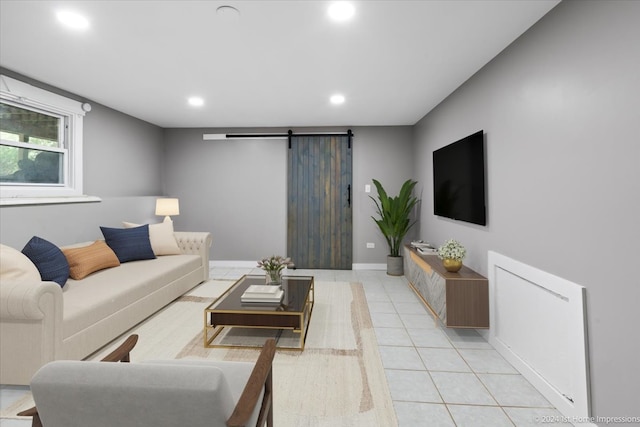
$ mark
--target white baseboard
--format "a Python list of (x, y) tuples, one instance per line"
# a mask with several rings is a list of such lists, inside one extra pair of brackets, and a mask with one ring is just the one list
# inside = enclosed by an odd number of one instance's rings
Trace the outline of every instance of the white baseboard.
[(382, 264), (366, 263), (355, 263), (353, 264), (352, 265), (352, 270), (381, 270), (386, 271), (387, 267), (386, 263)]
[[(257, 261), (229, 260), (209, 260), (209, 268), (257, 268)], [(382, 264), (368, 263), (353, 263), (352, 266), (352, 270), (379, 270), (386, 271), (387, 266), (386, 263)]]
[(209, 260), (209, 267), (211, 268), (216, 267), (221, 268), (219, 267), (226, 268), (257, 268), (257, 261), (228, 260)]

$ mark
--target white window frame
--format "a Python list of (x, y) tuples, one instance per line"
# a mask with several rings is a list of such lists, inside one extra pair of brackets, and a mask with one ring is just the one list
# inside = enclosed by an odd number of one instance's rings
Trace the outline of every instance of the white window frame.
[(0, 75), (0, 100), (17, 106), (38, 110), (46, 114), (61, 117), (61, 122), (68, 128), (61, 132), (64, 136), (60, 149), (64, 156), (64, 177), (62, 185), (41, 184), (25, 185), (13, 185), (9, 183), (1, 183), (0, 188), (0, 205), (46, 204), (51, 203), (73, 203), (89, 201), (97, 201), (101, 199), (83, 195), (83, 120), (85, 113), (82, 107), (82, 103), (42, 89), (4, 75)]

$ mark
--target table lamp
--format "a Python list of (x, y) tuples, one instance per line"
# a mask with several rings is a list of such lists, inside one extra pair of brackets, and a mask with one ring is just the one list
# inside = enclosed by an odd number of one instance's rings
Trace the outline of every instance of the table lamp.
[(170, 215), (179, 215), (179, 199), (175, 198), (161, 198), (156, 200), (156, 207), (155, 214), (159, 216), (165, 215), (164, 222), (172, 222)]

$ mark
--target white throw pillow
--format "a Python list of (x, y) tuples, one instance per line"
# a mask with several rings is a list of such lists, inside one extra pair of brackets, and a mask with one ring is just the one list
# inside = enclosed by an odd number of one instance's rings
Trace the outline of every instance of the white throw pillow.
[[(173, 222), (161, 222), (163, 223), (151, 224), (149, 226), (149, 237), (152, 249), (156, 256), (167, 255), (174, 255), (182, 253), (174, 236)], [(140, 226), (141, 224), (127, 222), (123, 222), (124, 228), (131, 228)]]
[(39, 271), (31, 260), (21, 252), (8, 246), (0, 244), (0, 280), (5, 281), (10, 281), (19, 283), (34, 282), (39, 282), (42, 280)]

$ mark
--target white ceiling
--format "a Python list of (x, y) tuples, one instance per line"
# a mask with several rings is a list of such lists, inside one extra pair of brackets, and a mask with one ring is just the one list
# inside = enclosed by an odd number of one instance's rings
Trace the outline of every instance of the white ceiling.
[[(36, 1), (0, 0), (0, 66), (81, 96), (162, 127), (354, 126), (365, 125), (413, 125), (557, 4), (560, 0), (380, 1), (353, 1), (356, 11), (352, 21), (338, 24), (327, 19), (328, 1), (95, 1)], [(63, 8), (83, 13), (90, 20), (90, 28), (84, 32), (72, 31), (59, 25), (54, 13)], [(221, 5), (231, 5), (241, 12), (237, 17), (215, 13)], [(194, 94), (205, 98), (205, 105), (199, 109), (188, 106), (186, 100)], [(329, 96), (341, 92), (347, 100), (342, 106), (331, 106)]]

